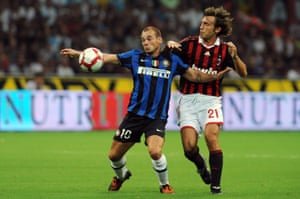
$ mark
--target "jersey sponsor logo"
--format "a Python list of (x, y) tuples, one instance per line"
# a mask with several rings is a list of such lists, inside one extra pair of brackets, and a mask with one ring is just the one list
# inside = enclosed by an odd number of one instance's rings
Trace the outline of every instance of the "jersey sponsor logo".
[(219, 72), (217, 70), (213, 70), (211, 67), (207, 69), (195, 67), (197, 66), (194, 64), (193, 63), (192, 68), (200, 71), (207, 74), (216, 74)]
[(151, 68), (140, 66), (139, 66), (138, 70), (138, 74), (146, 75), (149, 76), (158, 77), (162, 78), (169, 79), (170, 75), (171, 72), (166, 70), (161, 69)]

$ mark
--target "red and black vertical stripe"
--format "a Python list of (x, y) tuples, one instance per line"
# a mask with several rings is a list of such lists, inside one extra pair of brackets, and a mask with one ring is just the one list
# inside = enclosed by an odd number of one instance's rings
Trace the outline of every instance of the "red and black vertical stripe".
[[(208, 48), (206, 47), (198, 41), (198, 37), (190, 37), (182, 41), (183, 49), (184, 53), (180, 54), (181, 58), (187, 63), (191, 66), (195, 67), (202, 71), (206, 70), (213, 71), (219, 71), (223, 70), (226, 66), (225, 60), (226, 56), (230, 56), (228, 52), (228, 48), (226, 44), (222, 42), (220, 45), (216, 45), (212, 47)], [(200, 93), (213, 96), (220, 96), (221, 92), (220, 85), (222, 80), (219, 80), (206, 83), (197, 83), (191, 82), (187, 80), (182, 77), (180, 80), (180, 91), (185, 94)]]

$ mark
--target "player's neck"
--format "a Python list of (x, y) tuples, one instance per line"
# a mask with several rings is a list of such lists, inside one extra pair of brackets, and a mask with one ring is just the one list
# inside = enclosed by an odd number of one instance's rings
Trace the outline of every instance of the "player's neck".
[(217, 38), (218, 37), (214, 37), (209, 39), (204, 39), (203, 42), (205, 45), (210, 46), (214, 44), (216, 42)]
[(151, 57), (155, 58), (159, 56), (161, 52), (160, 53), (160, 49), (157, 50), (152, 53), (148, 55), (152, 56)]

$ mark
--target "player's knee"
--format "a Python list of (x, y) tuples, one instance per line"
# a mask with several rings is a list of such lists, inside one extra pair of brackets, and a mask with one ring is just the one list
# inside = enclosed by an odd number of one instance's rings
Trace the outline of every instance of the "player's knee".
[(205, 137), (206, 141), (209, 151), (213, 151), (219, 149), (220, 146), (219, 145), (218, 137), (214, 135), (209, 135), (211, 136), (207, 136)]
[(113, 155), (114, 154), (109, 153), (108, 157), (111, 161), (115, 161), (115, 159)]
[(206, 133), (205, 136), (205, 140), (209, 143), (213, 143), (217, 141), (218, 139), (217, 133)]
[(158, 160), (160, 158), (162, 154), (161, 150), (157, 149), (150, 149), (149, 152), (150, 157), (154, 160)]
[(196, 148), (192, 148), (191, 150), (185, 150), (184, 153), (185, 157), (190, 160), (192, 161), (197, 157), (199, 150), (199, 148), (198, 147), (194, 147)]
[(117, 154), (112, 151), (111, 151), (108, 156), (108, 158), (112, 161), (118, 161), (120, 158)]

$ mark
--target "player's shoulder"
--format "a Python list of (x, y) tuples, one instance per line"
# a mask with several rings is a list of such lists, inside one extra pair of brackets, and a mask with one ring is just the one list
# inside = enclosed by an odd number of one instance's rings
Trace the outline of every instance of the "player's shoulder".
[(141, 54), (145, 51), (143, 51), (139, 49), (133, 49), (129, 50), (123, 53), (137, 54)]
[(143, 54), (145, 52), (139, 49), (133, 49), (129, 51), (131, 51), (131, 53), (136, 54)]
[(225, 41), (222, 39), (220, 39), (220, 45), (223, 46), (227, 46), (227, 41)]
[(184, 38), (180, 41), (180, 43), (184, 43), (188, 42), (197, 41), (199, 40), (199, 36), (193, 35), (189, 35), (191, 36), (188, 36)]
[(133, 49), (123, 52), (117, 54), (118, 57), (121, 58), (125, 58), (137, 56), (140, 56), (140, 54), (145, 53), (141, 50), (137, 49)]
[(176, 63), (181, 63), (182, 61), (180, 57), (176, 54), (170, 51), (162, 51), (160, 55), (160, 57), (161, 55), (163, 60), (167, 60), (169, 62), (174, 63), (178, 64)]

